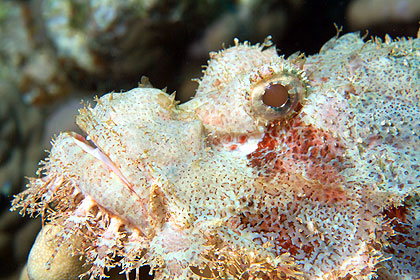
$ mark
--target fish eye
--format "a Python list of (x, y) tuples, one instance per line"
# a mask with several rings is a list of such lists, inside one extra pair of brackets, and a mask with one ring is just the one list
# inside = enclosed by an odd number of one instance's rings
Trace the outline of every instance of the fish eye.
[(271, 107), (275, 109), (280, 109), (286, 105), (286, 104), (289, 100), (289, 89), (281, 84), (277, 84), (269, 83), (271, 84), (267, 85), (264, 91), (262, 98), (262, 102), (266, 105)]
[(307, 95), (309, 86), (305, 77), (295, 70), (294, 72), (285, 70), (280, 73), (274, 75), (268, 78), (258, 81), (251, 91), (251, 98), (252, 110), (258, 118), (266, 122), (269, 121), (280, 120), (289, 118), (300, 111)]

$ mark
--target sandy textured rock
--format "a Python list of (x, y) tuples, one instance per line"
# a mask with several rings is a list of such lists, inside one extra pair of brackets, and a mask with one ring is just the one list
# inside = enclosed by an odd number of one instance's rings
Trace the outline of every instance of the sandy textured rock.
[[(65, 279), (69, 280), (74, 279), (79, 279), (78, 276), (86, 271), (86, 267), (83, 267), (84, 261), (80, 259), (80, 256), (71, 256), (67, 246), (60, 243), (56, 236), (60, 229), (58, 226), (46, 225), (39, 233), (28, 257), (27, 272), (29, 279), (34, 280), (54, 280)], [(69, 240), (73, 246), (76, 246), (81, 241), (74, 237)]]

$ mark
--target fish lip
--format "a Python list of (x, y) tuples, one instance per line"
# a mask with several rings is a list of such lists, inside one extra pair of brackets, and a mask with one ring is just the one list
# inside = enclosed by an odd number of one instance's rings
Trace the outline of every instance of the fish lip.
[[(74, 142), (78, 146), (85, 152), (91, 155), (101, 162), (111, 171), (116, 174), (121, 181), (134, 193), (136, 194), (131, 183), (128, 180), (123, 174), (117, 164), (113, 162), (110, 158), (96, 142), (88, 136), (85, 138), (81, 135), (75, 132), (65, 132)], [(94, 146), (92, 148), (91, 142)]]

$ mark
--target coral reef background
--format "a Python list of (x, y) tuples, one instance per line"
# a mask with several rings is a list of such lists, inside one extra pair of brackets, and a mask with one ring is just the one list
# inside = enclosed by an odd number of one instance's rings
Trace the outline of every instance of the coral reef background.
[(152, 84), (158, 88), (168, 87), (168, 92), (177, 91), (177, 98), (184, 102), (194, 94), (197, 84), (190, 79), (201, 77), (201, 67), (208, 58), (208, 51), (220, 49), (223, 44), (232, 45), (234, 36), (242, 41), (261, 42), (270, 34), (280, 53), (288, 56), (298, 51), (310, 55), (318, 52), (322, 45), (337, 33), (337, 26), (344, 33), (358, 30), (368, 38), (372, 36), (416, 36), (419, 28), (420, 2), (415, 0), (387, 0), (385, 4), (376, 0), (312, 1), (295, 0), (275, 1), (250, 0), (246, 1), (200, 1), (132, 0), (128, 1), (70, 0), (40, 0), (14, 1), (0, 0), (0, 192), (0, 279), (18, 279), (30, 248), (41, 225), (41, 221), (24, 219), (9, 211), (11, 197), (24, 188), (26, 176), (34, 174), (37, 162), (45, 156), (44, 149), (49, 149), (49, 139), (60, 130), (75, 130), (73, 117), (80, 104), (78, 100), (83, 99), (88, 101), (95, 96), (117, 89), (126, 90), (136, 87), (142, 75), (148, 76)]

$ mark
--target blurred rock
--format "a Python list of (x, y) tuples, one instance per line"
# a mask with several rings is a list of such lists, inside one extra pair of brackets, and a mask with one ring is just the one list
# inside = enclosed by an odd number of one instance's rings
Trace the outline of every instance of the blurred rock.
[[(85, 272), (90, 266), (83, 266), (84, 262), (78, 255), (71, 256), (69, 252), (68, 244), (60, 244), (55, 238), (60, 229), (58, 226), (46, 225), (39, 233), (29, 255), (28, 259), (27, 270), (29, 278), (33, 280), (60, 280), (64, 279), (71, 280), (75, 280), (79, 279), (79, 275)], [(72, 240), (74, 243), (70, 244), (76, 248), (80, 241), (75, 235)]]
[(22, 15), (20, 5), (19, 5), (12, 1), (0, 1), (0, 55), (0, 80), (16, 80), (19, 75), (19, 68), (24, 60), (32, 51), (32, 47)]
[(43, 143), (49, 147), (50, 147), (49, 142), (57, 136), (60, 132), (65, 131), (75, 131), (78, 133), (83, 134), (79, 127), (75, 124), (75, 116), (77, 115), (78, 109), (82, 108), (88, 103), (92, 104), (91, 98), (84, 97), (81, 102), (81, 98), (77, 97), (73, 97), (66, 100), (60, 104), (56, 106), (55, 110), (49, 115), (45, 123), (45, 127), (43, 135)]
[(416, 0), (353, 0), (350, 4), (347, 10), (348, 24), (354, 29), (364, 29), (370, 26), (389, 24), (390, 22), (397, 23), (404, 23), (416, 21), (420, 18), (420, 1)]
[(41, 15), (44, 20), (46, 34), (56, 50), (59, 59), (70, 74), (75, 79), (83, 78), (83, 82), (95, 84), (99, 81), (111, 81), (122, 86), (128, 81), (137, 82), (140, 75), (144, 74), (148, 76), (155, 82), (167, 81), (167, 77), (175, 72), (189, 43), (185, 38), (201, 31), (203, 26), (219, 15), (223, 1), (196, 1), (186, 0), (175, 2), (167, 0), (160, 1), (152, 0), (107, 1), (87, 0), (38, 0), (42, 8)]
[(41, 228), (41, 219), (31, 219), (15, 233), (13, 242), (15, 259), (17, 260), (17, 263), (24, 263), (27, 258), (35, 239), (36, 234), (38, 233)]
[(43, 157), (43, 149), (41, 143), (41, 139), (43, 128), (43, 118), (41, 112), (36, 108), (24, 104), (18, 91), (12, 84), (0, 80), (0, 115), (0, 189), (2, 195), (7, 196), (17, 193), (23, 184), (23, 176), (31, 174), (36, 170), (37, 163)]
[(19, 276), (19, 280), (30, 280), (27, 272), (27, 265), (25, 265), (22, 269)]
[(0, 214), (0, 233), (10, 233), (14, 231), (21, 225), (22, 221), (22, 217), (15, 211), (13, 212), (9, 211), (5, 211)]
[(24, 96), (26, 104), (47, 104), (62, 97), (67, 95), (72, 87), (66, 73), (62, 71), (59, 63), (55, 58), (55, 54), (51, 52), (52, 51), (46, 48), (37, 52), (27, 59), (27, 62), (23, 65), (19, 79), (19, 89)]

